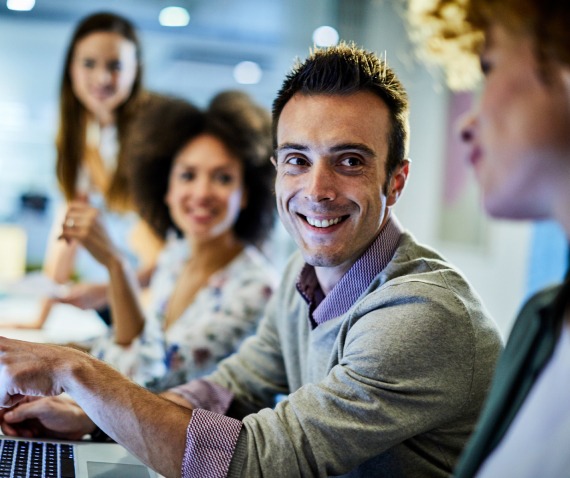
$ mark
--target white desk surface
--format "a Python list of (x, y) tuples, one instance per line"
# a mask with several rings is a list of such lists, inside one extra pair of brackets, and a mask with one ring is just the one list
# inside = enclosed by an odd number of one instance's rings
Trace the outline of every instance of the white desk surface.
[(40, 308), (40, 300), (22, 297), (0, 297), (0, 335), (16, 339), (42, 343), (60, 343), (79, 342), (103, 334), (107, 328), (94, 310), (82, 310), (66, 304), (55, 304), (50, 313), (47, 320), (42, 329), (32, 330), (2, 327), (2, 323), (23, 323), (33, 321), (38, 317)]

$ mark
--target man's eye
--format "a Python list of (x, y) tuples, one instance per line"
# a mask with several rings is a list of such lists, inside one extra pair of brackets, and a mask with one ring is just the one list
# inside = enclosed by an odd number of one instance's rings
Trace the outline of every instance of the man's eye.
[(286, 164), (298, 166), (304, 166), (308, 164), (308, 162), (305, 158), (297, 156), (292, 156), (285, 161)]
[(346, 166), (353, 167), (362, 165), (362, 161), (360, 158), (356, 157), (347, 157), (342, 160), (341, 165)]

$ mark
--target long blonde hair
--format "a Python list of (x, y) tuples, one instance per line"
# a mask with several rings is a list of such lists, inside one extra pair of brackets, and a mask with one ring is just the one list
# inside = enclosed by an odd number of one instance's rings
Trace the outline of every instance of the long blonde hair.
[(104, 191), (106, 202), (110, 208), (120, 211), (131, 209), (130, 190), (125, 156), (121, 147), (127, 134), (128, 126), (143, 96), (142, 85), (141, 46), (134, 27), (127, 19), (112, 13), (103, 12), (86, 17), (76, 28), (66, 54), (60, 93), (60, 109), (59, 128), (56, 140), (57, 153), (56, 172), (59, 185), (67, 201), (76, 197), (77, 178), (86, 153), (87, 111), (73, 92), (70, 69), (75, 47), (81, 39), (94, 32), (114, 32), (133, 42), (136, 48), (137, 64), (137, 72), (130, 96), (117, 110), (117, 127), (119, 143), (119, 152), (116, 172), (111, 180), (108, 189)]

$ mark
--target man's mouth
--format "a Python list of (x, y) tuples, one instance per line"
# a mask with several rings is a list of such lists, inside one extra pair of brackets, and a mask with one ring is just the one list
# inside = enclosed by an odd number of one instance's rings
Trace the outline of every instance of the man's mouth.
[(322, 219), (322, 220), (305, 216), (306, 221), (313, 227), (322, 228), (327, 228), (335, 225), (347, 218), (349, 216), (343, 216), (334, 218), (326, 219)]

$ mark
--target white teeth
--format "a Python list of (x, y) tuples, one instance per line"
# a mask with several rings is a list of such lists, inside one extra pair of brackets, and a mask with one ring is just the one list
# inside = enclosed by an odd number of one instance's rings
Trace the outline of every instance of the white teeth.
[(316, 227), (321, 228), (325, 228), (338, 224), (338, 223), (341, 219), (342, 218), (337, 218), (328, 220), (326, 219), (321, 221), (321, 220), (311, 218), (307, 216), (306, 218), (308, 223), (313, 226)]

